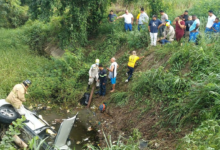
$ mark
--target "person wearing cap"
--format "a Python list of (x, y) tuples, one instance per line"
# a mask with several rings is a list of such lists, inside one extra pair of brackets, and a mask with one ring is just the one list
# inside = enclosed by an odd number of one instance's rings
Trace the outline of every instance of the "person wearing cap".
[(25, 80), (24, 82), (20, 84), (16, 84), (13, 88), (11, 92), (9, 94), (6, 99), (7, 102), (11, 104), (20, 115), (25, 115), (26, 111), (26, 110), (23, 105), (22, 103), (26, 101), (25, 96), (26, 93), (27, 95), (27, 90), (31, 84), (31, 81), (29, 80)]
[(169, 43), (173, 41), (174, 41), (175, 31), (173, 27), (174, 26), (171, 26), (169, 22), (166, 24), (166, 25), (165, 29), (163, 34), (164, 34), (163, 40), (162, 38), (160, 41), (162, 44), (163, 45), (167, 43)]
[(101, 96), (105, 96), (106, 92), (106, 88), (107, 78), (107, 71), (104, 69), (102, 64), (100, 64), (99, 67), (99, 76), (100, 88), (99, 95)]
[(129, 71), (126, 73), (128, 77), (128, 79), (124, 82), (128, 82), (131, 78), (133, 74), (135, 65), (137, 60), (139, 60), (143, 58), (144, 58), (144, 56), (140, 57), (137, 56), (136, 51), (133, 51), (131, 56), (129, 58), (128, 67)]
[(192, 16), (189, 16), (188, 19), (189, 20), (185, 22), (186, 29), (185, 30), (185, 37), (188, 41), (189, 40), (189, 36), (190, 34), (189, 30), (190, 28), (193, 23)]
[(132, 26), (134, 19), (133, 15), (132, 14), (127, 11), (129, 10), (127, 10), (124, 12), (126, 13), (121, 16), (117, 17), (117, 19), (124, 18), (124, 25), (126, 32), (127, 30), (132, 31)]
[(136, 22), (137, 26), (138, 24), (138, 29), (140, 32), (140, 29), (145, 29), (144, 23), (145, 25), (149, 20), (149, 18), (147, 14), (145, 13), (144, 8), (141, 8), (141, 12), (142, 13), (138, 14)]
[(99, 86), (99, 80), (98, 82), (99, 74), (99, 61), (100, 63), (99, 59), (97, 59), (95, 60), (95, 64), (94, 64), (90, 67), (89, 74), (89, 80), (87, 90), (89, 90), (91, 84), (92, 85), (94, 81), (95, 79), (96, 81), (96, 88), (100, 87)]
[(114, 10), (111, 10), (109, 16), (108, 14), (108, 19), (109, 23), (115, 22), (115, 20), (117, 17), (116, 13), (115, 15), (113, 11)]
[(200, 20), (198, 19), (196, 15), (193, 15), (192, 17), (193, 23), (190, 27), (189, 29), (190, 33), (189, 41), (195, 43), (198, 41), (197, 38), (199, 34), (199, 32)]
[(166, 20), (168, 20), (168, 15), (162, 10), (160, 10), (161, 17), (162, 25), (161, 27), (160, 25), (159, 31), (159, 35), (157, 36), (162, 37), (163, 36), (164, 28), (165, 30)]
[(170, 23), (171, 25), (171, 21), (167, 19), (165, 20), (165, 24)]
[(184, 14), (183, 15), (183, 20), (184, 22), (188, 21), (188, 10), (185, 10)]
[(210, 32), (212, 32), (212, 27), (216, 18), (216, 16), (214, 15), (212, 10), (209, 10), (208, 13), (209, 17), (208, 15), (208, 21), (206, 25), (205, 33)]
[(176, 27), (175, 26), (176, 39), (179, 43), (180, 42), (182, 37), (184, 36), (185, 24), (184, 20), (183, 22), (183, 17), (181, 16), (177, 17), (176, 17), (173, 23)]
[(112, 90), (110, 91), (111, 93), (115, 91), (116, 80), (117, 74), (117, 70), (119, 66), (116, 61), (115, 57), (112, 57), (111, 60), (111, 64), (110, 68), (107, 68), (108, 72), (109, 70), (109, 75), (111, 82), (112, 86)]
[(151, 41), (151, 46), (156, 46), (158, 31), (158, 30), (163, 24), (159, 19), (158, 20), (156, 15), (153, 15), (152, 20), (149, 22), (148, 29), (150, 33)]

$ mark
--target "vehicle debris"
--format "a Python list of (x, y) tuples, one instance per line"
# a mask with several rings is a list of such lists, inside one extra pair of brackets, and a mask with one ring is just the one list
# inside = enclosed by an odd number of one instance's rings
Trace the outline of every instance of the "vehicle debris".
[(89, 136), (88, 138), (83, 139), (83, 141), (88, 141), (89, 140)]
[(88, 127), (87, 131), (92, 131), (92, 127)]

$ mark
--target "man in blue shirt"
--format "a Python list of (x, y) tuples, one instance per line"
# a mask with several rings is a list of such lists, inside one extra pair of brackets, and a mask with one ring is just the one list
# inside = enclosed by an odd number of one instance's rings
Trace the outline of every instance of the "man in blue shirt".
[(117, 17), (117, 15), (113, 13), (113, 10), (111, 10), (109, 16), (108, 14), (108, 19), (110, 23), (114, 22)]
[(152, 19), (149, 23), (148, 29), (150, 33), (151, 41), (151, 46), (156, 46), (158, 31), (158, 29), (163, 25), (162, 21), (158, 20), (156, 15), (153, 15)]
[(193, 15), (192, 17), (193, 23), (190, 27), (189, 32), (190, 30), (190, 37), (189, 41), (191, 42), (195, 42), (193, 43), (197, 42), (197, 38), (199, 34), (199, 33), (198, 29), (199, 31), (200, 22), (196, 15)]
[(220, 31), (220, 25), (219, 18), (216, 18), (214, 23), (212, 27), (212, 29), (213, 29), (215, 33), (219, 33)]

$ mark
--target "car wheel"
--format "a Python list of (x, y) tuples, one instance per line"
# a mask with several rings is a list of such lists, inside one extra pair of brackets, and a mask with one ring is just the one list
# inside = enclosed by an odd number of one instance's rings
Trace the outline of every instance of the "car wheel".
[(4, 105), (0, 107), (0, 122), (2, 123), (9, 124), (16, 120), (16, 119), (20, 117), (20, 116), (15, 110), (13, 107), (14, 106), (8, 105)]

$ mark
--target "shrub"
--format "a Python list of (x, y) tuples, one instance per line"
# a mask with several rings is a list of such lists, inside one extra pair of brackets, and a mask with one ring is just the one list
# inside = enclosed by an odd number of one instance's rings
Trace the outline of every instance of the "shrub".
[(187, 135), (183, 138), (181, 139), (180, 144), (179, 144), (177, 149), (180, 150), (185, 149), (192, 150), (196, 149), (203, 150), (215, 150), (220, 149), (220, 145), (219, 141), (220, 135), (220, 124), (219, 120), (209, 120), (202, 122), (202, 124), (191, 133)]
[(0, 27), (11, 28), (20, 27), (18, 26), (24, 25), (27, 20), (28, 20), (28, 16), (27, 13), (28, 7), (26, 7), (20, 6), (20, 1), (18, 0), (10, 0), (6, 1), (4, 0), (0, 0)]

